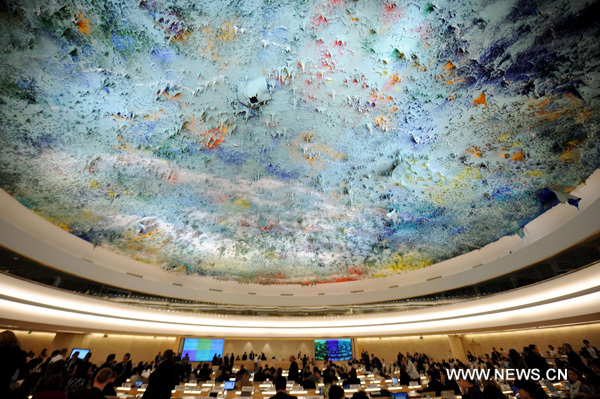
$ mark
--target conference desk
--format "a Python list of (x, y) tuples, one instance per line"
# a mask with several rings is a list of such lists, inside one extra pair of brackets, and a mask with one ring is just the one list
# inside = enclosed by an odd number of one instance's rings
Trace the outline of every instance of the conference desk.
[[(179, 385), (172, 391), (171, 398), (198, 399), (253, 399), (264, 399), (273, 396), (277, 393), (271, 381), (253, 383), (251, 385), (240, 390), (225, 391), (223, 382), (192, 382)], [(384, 398), (381, 394), (382, 389), (392, 394), (403, 392), (409, 399), (426, 397), (434, 399), (432, 392), (419, 393), (423, 386), (414, 384), (410, 386), (394, 384), (392, 379), (388, 379), (372, 374), (363, 374), (359, 376), (361, 383), (344, 389), (346, 397), (350, 398), (356, 392), (361, 390), (379, 398)], [(323, 399), (321, 389), (325, 384), (319, 383), (316, 390), (306, 390), (297, 384), (288, 383), (287, 392), (299, 399)], [(121, 387), (116, 388), (118, 398), (127, 399), (140, 399), (145, 391), (145, 385), (139, 388)], [(557, 382), (552, 384), (558, 389), (559, 396), (553, 396), (546, 386), (542, 386), (550, 397), (559, 398), (565, 396), (564, 387), (562, 383)], [(516, 399), (512, 391), (508, 386), (502, 392), (510, 399)], [(425, 385), (428, 381), (422, 376), (421, 380)], [(461, 399), (461, 395), (456, 395), (452, 399)]]
[[(183, 384), (176, 387), (172, 392), (171, 398), (215, 399), (209, 395), (216, 394), (218, 399), (261, 399), (268, 398), (276, 394), (274, 386), (268, 382), (264, 383), (254, 383), (252, 387), (252, 393), (246, 393), (244, 397), (241, 390), (225, 391), (222, 383), (205, 382), (196, 384), (192, 383)], [(376, 383), (369, 383), (350, 387), (345, 389), (346, 397), (351, 397), (353, 393), (363, 390), (369, 393), (379, 392), (383, 389), (393, 393), (398, 392), (406, 392), (410, 398), (418, 398), (422, 395), (416, 391), (422, 386), (401, 386), (396, 384)], [(300, 386), (288, 384), (287, 392), (291, 395), (296, 396), (300, 399), (323, 399), (320, 390), (323, 385), (321, 382), (315, 390), (305, 390)], [(129, 399), (138, 398), (143, 395), (145, 388), (116, 387), (118, 397)]]

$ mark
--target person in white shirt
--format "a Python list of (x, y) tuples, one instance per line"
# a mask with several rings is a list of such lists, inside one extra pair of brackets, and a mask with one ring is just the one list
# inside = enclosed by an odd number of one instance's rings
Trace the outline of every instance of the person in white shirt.
[(408, 357), (404, 357), (403, 360), (407, 373), (409, 376), (411, 381), (420, 381), (419, 374), (414, 364)]

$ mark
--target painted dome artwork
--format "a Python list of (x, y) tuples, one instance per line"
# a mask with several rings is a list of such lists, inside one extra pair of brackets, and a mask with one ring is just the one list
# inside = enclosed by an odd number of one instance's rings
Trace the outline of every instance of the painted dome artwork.
[(599, 115), (600, 55), (599, 3), (583, 1), (473, 0), (447, 1), (260, 0), (220, 1), (147, 0), (133, 1), (8, 1), (0, 3), (0, 64), (0, 187), (30, 210), (91, 244), (169, 271), (255, 284), (312, 284), (388, 276), (428, 266), (477, 249), (506, 236), (523, 235), (523, 226), (561, 202), (579, 205), (572, 191), (600, 167)]

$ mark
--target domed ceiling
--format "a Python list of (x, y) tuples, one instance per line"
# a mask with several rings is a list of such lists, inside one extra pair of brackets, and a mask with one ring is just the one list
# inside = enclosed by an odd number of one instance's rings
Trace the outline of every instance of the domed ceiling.
[(84, 240), (168, 271), (262, 284), (337, 282), (387, 276), (427, 266), (485, 246), (507, 235), (521, 234), (526, 224), (560, 202), (579, 203), (570, 193), (599, 167), (599, 4), (580, 1), (257, 1), (85, 1), (77, 2), (5, 1), (1, 3), (0, 60), (0, 187), (32, 211)]

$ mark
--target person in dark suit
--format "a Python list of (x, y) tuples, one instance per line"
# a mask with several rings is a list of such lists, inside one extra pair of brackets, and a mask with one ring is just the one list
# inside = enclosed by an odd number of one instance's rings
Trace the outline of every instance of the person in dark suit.
[(174, 382), (177, 377), (176, 372), (177, 372), (175, 364), (173, 360), (173, 350), (166, 350), (163, 354), (161, 363), (157, 367), (154, 372), (150, 375), (148, 381), (150, 381), (142, 398), (145, 399), (170, 399), (172, 391), (177, 383)]
[(68, 348), (64, 348), (59, 351), (59, 353), (50, 360), (48, 366), (46, 367), (46, 371), (44, 376), (44, 380), (48, 380), (51, 377), (55, 375), (59, 375), (63, 378), (63, 382), (66, 378), (66, 357), (68, 352)]
[(461, 393), (460, 387), (459, 387), (457, 382), (453, 379), (449, 379), (445, 370), (442, 369), (440, 372), (441, 381), (443, 385), (443, 387), (442, 391), (450, 391), (450, 390), (454, 391), (455, 396), (456, 395), (460, 395)]
[(580, 355), (585, 358), (590, 359), (596, 359), (600, 358), (600, 351), (595, 347), (591, 346), (589, 341), (587, 340), (583, 340), (583, 342), (584, 346), (581, 348)]
[(282, 376), (278, 376), (275, 381), (276, 395), (273, 396), (269, 399), (298, 399), (296, 398), (298, 397), (287, 394), (286, 390), (287, 380), (286, 378)]
[(297, 362), (295, 361), (293, 357), (291, 357), (291, 361), (288, 373), (288, 379), (291, 381), (295, 381), (293, 382), (299, 381), (299, 370)]
[(569, 366), (574, 368), (585, 374), (588, 372), (588, 368), (583, 362), (578, 354), (572, 350), (572, 346), (567, 343), (563, 343), (561, 348), (563, 352), (567, 355), (567, 359)]
[(467, 379), (459, 378), (458, 384), (462, 391), (462, 399), (483, 399), (483, 396), (479, 386), (477, 386), (473, 380), (468, 378)]
[(535, 369), (539, 370), (540, 377), (545, 376), (547, 371), (550, 367), (545, 359), (541, 356), (539, 352), (539, 348), (535, 344), (531, 344), (528, 348), (529, 350), (529, 354), (525, 360), (527, 364), (530, 369)]
[(439, 371), (431, 368), (428, 372), (429, 379), (430, 381), (425, 389), (422, 390), (421, 393), (432, 392), (436, 393), (431, 396), (441, 396), (441, 393), (444, 389), (444, 385), (441, 381), (441, 375)]
[(9, 396), (10, 390), (10, 384), (16, 371), (26, 367), (26, 353), (21, 349), (19, 341), (14, 332), (7, 330), (0, 333), (0, 397), (5, 398)]
[(95, 376), (93, 384), (91, 388), (77, 391), (72, 394), (71, 399), (106, 399), (102, 392), (106, 385), (108, 383), (113, 372), (111, 368), (105, 367), (100, 370)]
[(310, 375), (310, 373), (306, 372), (303, 373), (303, 378), (300, 384), (304, 389), (316, 389), (316, 386), (314, 382), (309, 379)]
[(328, 394), (328, 398), (331, 399), (345, 399), (345, 393), (344, 389), (340, 386), (336, 385), (332, 385), (330, 389)]
[(492, 349), (492, 361), (495, 362), (500, 362), (502, 359), (502, 355), (494, 346)]
[(126, 353), (123, 357), (123, 361), (115, 365), (113, 369), (117, 374), (117, 377), (114, 383), (115, 386), (120, 386), (131, 376), (132, 372), (132, 363), (130, 359), (130, 354)]

